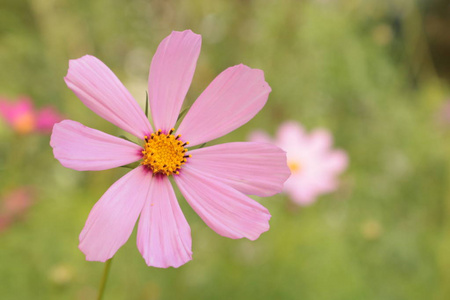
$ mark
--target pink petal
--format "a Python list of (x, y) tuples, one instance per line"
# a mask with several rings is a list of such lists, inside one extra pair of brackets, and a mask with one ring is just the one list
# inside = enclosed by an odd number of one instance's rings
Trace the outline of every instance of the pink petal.
[(22, 117), (28, 115), (34, 115), (34, 110), (32, 101), (26, 97), (22, 97), (17, 100), (13, 102), (14, 101), (9, 101), (5, 99), (0, 99), (0, 113), (7, 122), (12, 125), (18, 120)]
[(241, 64), (227, 69), (217, 76), (213, 81), (199, 97), (188, 112), (177, 131), (178, 134), (181, 134), (184, 141), (189, 141), (191, 146), (197, 145), (214, 139), (222, 136), (241, 126), (254, 117), (265, 104), (268, 98), (271, 88), (265, 81), (263, 71), (257, 69), (253, 69)]
[(129, 92), (109, 68), (102, 62), (98, 59), (92, 56), (87, 55), (78, 59), (70, 60), (68, 72), (64, 80), (68, 86), (88, 108), (103, 118), (139, 138), (143, 139), (145, 135), (149, 135), (152, 131), (151, 125), (142, 110)]
[(298, 187), (294, 189), (289, 189), (286, 191), (294, 202), (300, 205), (305, 206), (309, 205), (315, 202), (320, 193), (316, 188), (304, 186), (306, 187), (302, 188)]
[(25, 97), (20, 97), (17, 101), (13, 102), (5, 101), (0, 100), (0, 115), (5, 119), (6, 123), (12, 127), (17, 133), (24, 134), (28, 134), (32, 132), (36, 129), (36, 118), (35, 113), (32, 102), (29, 98)]
[(174, 31), (161, 42), (152, 60), (149, 76), (149, 103), (155, 128), (165, 132), (169, 131), (175, 124), (183, 102), (192, 80), (201, 47), (201, 36), (192, 32), (190, 29), (182, 32), (178, 32)]
[(46, 107), (39, 111), (36, 118), (36, 126), (39, 131), (46, 132), (51, 132), (54, 125), (54, 124), (59, 122), (63, 119), (62, 117), (54, 108), (50, 107)]
[(324, 129), (317, 129), (313, 131), (312, 131), (310, 135), (309, 134), (309, 139), (310, 147), (313, 149), (310, 151), (321, 152), (327, 152), (332, 147), (333, 139), (330, 132)]
[(314, 202), (319, 195), (325, 193), (325, 188), (330, 187), (330, 184), (334, 184), (331, 179), (327, 176), (312, 176), (306, 172), (303, 173), (295, 174), (290, 177), (286, 182), (284, 186), (284, 190), (290, 197), (293, 201), (301, 205), (307, 205)]
[(348, 164), (348, 158), (347, 153), (341, 150), (335, 150), (326, 155), (326, 156), (324, 160), (324, 164), (326, 164), (326, 169), (333, 174), (340, 173), (344, 171), (347, 168)]
[(137, 245), (140, 252), (149, 266), (164, 268), (170, 267), (179, 267), (192, 259), (191, 242), (191, 233), (190, 228), (181, 210), (170, 182), (167, 176), (156, 176), (152, 179), (148, 199), (141, 214), (138, 228)]
[(269, 229), (269, 220), (271, 216), (267, 209), (257, 202), (223, 183), (205, 174), (195, 170), (186, 164), (179, 175), (174, 178), (184, 196), (191, 206), (209, 227), (219, 234), (223, 236), (235, 239), (245, 237), (251, 240), (257, 239), (261, 234)]
[(99, 261), (104, 262), (112, 257), (116, 252), (128, 239), (132, 232), (139, 215), (143, 208), (145, 202), (148, 198), (152, 176), (150, 172), (141, 165), (124, 176), (112, 185), (94, 206), (89, 215), (85, 225), (79, 237), (80, 242), (79, 247), (82, 252), (86, 255), (86, 260), (91, 261)]
[(77, 122), (69, 120), (65, 120), (57, 124), (55, 124), (51, 138), (50, 144), (53, 148), (53, 152), (56, 159), (58, 159), (63, 166), (80, 171), (93, 170), (103, 170), (121, 166), (134, 162), (142, 158), (142, 149), (140, 146), (128, 141), (85, 126)]
[(216, 177), (217, 180), (230, 186), (245, 194), (249, 194), (261, 196), (270, 196), (282, 191), (283, 184), (290, 175), (290, 171), (287, 165), (285, 152), (279, 148), (271, 144), (265, 143), (241, 142), (234, 142), (197, 149), (189, 152), (192, 156), (188, 161), (189, 166), (197, 171)]
[(265, 132), (260, 130), (256, 130), (251, 133), (248, 139), (251, 142), (255, 142), (270, 143), (274, 143), (274, 142), (270, 136)]
[(299, 148), (309, 141), (307, 138), (306, 132), (304, 130), (297, 122), (292, 121), (288, 121), (283, 123), (279, 128), (277, 132), (277, 137), (276, 144), (288, 153), (288, 156), (294, 155), (295, 153), (299, 151)]

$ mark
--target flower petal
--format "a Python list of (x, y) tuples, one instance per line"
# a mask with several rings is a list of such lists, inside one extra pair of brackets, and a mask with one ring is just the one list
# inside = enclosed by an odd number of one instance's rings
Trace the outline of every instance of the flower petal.
[(292, 157), (293, 158), (297, 157), (300, 151), (305, 152), (307, 147), (309, 150), (309, 140), (307, 135), (305, 131), (302, 126), (298, 123), (293, 121), (289, 121), (283, 123), (279, 128), (277, 132), (277, 136), (275, 144), (287, 152), (288, 158)]
[(98, 59), (92, 56), (87, 55), (77, 59), (69, 61), (69, 69), (65, 79), (67, 85), (87, 107), (100, 116), (126, 131), (141, 139), (153, 131), (149, 122), (144, 113), (135, 100), (111, 70), (102, 62)]
[(274, 144), (275, 143), (273, 139), (265, 132), (261, 130), (254, 130), (249, 136), (248, 140), (251, 142), (255, 142), (270, 143)]
[(137, 236), (137, 245), (148, 266), (164, 268), (171, 267), (179, 267), (192, 259), (191, 243), (192, 244), (190, 228), (181, 210), (170, 182), (167, 176), (155, 176), (152, 181), (150, 187), (149, 198), (145, 205), (140, 217)]
[(279, 148), (272, 144), (266, 143), (244, 142), (236, 142), (212, 146), (193, 150), (189, 152), (192, 156), (188, 161), (189, 165), (195, 170), (210, 175), (215, 176), (217, 180), (230, 186), (245, 194), (264, 196), (270, 196), (282, 191), (283, 184), (290, 175), (290, 171), (287, 165), (285, 152)]
[(0, 99), (0, 114), (9, 124), (14, 125), (15, 122), (20, 119), (24, 116), (30, 115), (34, 115), (34, 110), (32, 100), (26, 97), (22, 97), (14, 102), (9, 101), (5, 99)]
[(329, 151), (332, 146), (333, 142), (333, 140), (332, 136), (330, 132), (324, 129), (315, 129), (310, 133), (309, 138), (309, 144), (312, 152), (313, 151), (319, 153), (325, 153)]
[(63, 120), (63, 117), (52, 107), (49, 106), (42, 109), (37, 113), (36, 120), (36, 126), (37, 130), (38, 130), (45, 133), (50, 133), (51, 132), (54, 125), (55, 124)]
[(271, 88), (265, 81), (263, 71), (257, 69), (253, 69), (241, 64), (227, 69), (218, 75), (194, 103), (181, 123), (177, 133), (182, 135), (184, 141), (189, 141), (191, 146), (197, 145), (214, 139), (222, 136), (245, 124), (259, 112), (265, 104), (268, 98)]
[(201, 46), (201, 36), (192, 32), (190, 29), (182, 32), (178, 32), (174, 31), (161, 42), (152, 60), (150, 68), (148, 87), (149, 95), (149, 103), (152, 116), (155, 127), (165, 132), (169, 131), (175, 124), (181, 108), (184, 99), (190, 86), (194, 73)]
[(332, 174), (338, 174), (342, 172), (347, 168), (348, 164), (348, 157), (345, 151), (341, 150), (334, 150), (329, 153), (324, 157), (324, 161), (325, 169)]
[(128, 239), (132, 232), (139, 215), (149, 194), (150, 184), (152, 180), (152, 176), (150, 172), (141, 165), (124, 176), (112, 185), (94, 206), (89, 215), (85, 225), (79, 237), (80, 241), (79, 248), (86, 256), (86, 260), (91, 261), (99, 261), (104, 262), (112, 257), (116, 252)]
[(85, 126), (80, 123), (69, 120), (66, 120), (54, 125), (50, 143), (53, 148), (53, 152), (56, 159), (58, 159), (63, 166), (80, 171), (93, 170), (103, 170), (122, 166), (136, 161), (142, 158), (142, 148), (138, 145), (131, 142), (102, 132)]
[(306, 206), (312, 204), (317, 198), (322, 192), (316, 187), (310, 184), (301, 183), (300, 181), (295, 182), (293, 178), (293, 183), (290, 183), (290, 178), (287, 182), (285, 189), (286, 192), (294, 202), (300, 205)]
[(179, 176), (173, 176), (182, 193), (191, 206), (209, 227), (219, 234), (223, 236), (235, 239), (245, 237), (251, 240), (257, 239), (261, 234), (269, 229), (269, 224), (270, 214), (266, 208), (254, 200), (248, 197), (231, 187), (203, 173), (194, 170), (188, 164), (184, 166)]

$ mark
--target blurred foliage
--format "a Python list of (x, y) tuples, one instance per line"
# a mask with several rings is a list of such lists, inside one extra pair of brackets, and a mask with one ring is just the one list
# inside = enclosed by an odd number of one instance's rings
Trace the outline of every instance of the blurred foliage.
[[(273, 133), (281, 122), (287, 119), (300, 121), (307, 128), (325, 127), (334, 133), (336, 146), (349, 152), (350, 168), (342, 177), (340, 191), (320, 198), (312, 207), (294, 207), (284, 195), (259, 200), (272, 212), (271, 229), (256, 241), (226, 239), (217, 235), (205, 225), (179, 195), (180, 202), (192, 229), (194, 260), (178, 269), (148, 268), (136, 248), (135, 233), (117, 254), (113, 262), (105, 299), (446, 299), (450, 296), (450, 250), (449, 119), (441, 118), (440, 111), (448, 95), (448, 83), (436, 75), (436, 66), (449, 57), (439, 56), (434, 43), (426, 44), (426, 36), (436, 38), (422, 12), (432, 12), (432, 4), (421, 1), (316, 0), (174, 1), (2, 0), (0, 9), (0, 96), (29, 95), (39, 105), (52, 104), (70, 118), (117, 136), (121, 132), (87, 109), (66, 86), (63, 80), (70, 59), (87, 54), (95, 55), (111, 68), (143, 106), (151, 57), (160, 41), (173, 30), (191, 29), (203, 36), (203, 45), (195, 75), (185, 106), (189, 105), (218, 73), (229, 66), (241, 63), (263, 70), (273, 91), (265, 108), (247, 125), (216, 142), (245, 140), (250, 131), (261, 128)], [(38, 200), (28, 213), (27, 218), (0, 235), (0, 293), (2, 299), (95, 299), (103, 268), (103, 263), (87, 262), (77, 247), (79, 234), (92, 206), (113, 182), (128, 171), (123, 169), (97, 172), (79, 172), (63, 168), (54, 158), (46, 136), (16, 136), (1, 124), (0, 129), (0, 196), (18, 185), (34, 185), (38, 191)]]

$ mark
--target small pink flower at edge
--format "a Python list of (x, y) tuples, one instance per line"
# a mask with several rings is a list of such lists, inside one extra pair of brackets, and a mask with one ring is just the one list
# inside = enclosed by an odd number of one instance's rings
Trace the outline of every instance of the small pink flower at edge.
[(276, 139), (274, 142), (266, 133), (259, 131), (252, 133), (250, 140), (253, 141), (273, 143), (287, 152), (288, 165), (292, 174), (286, 182), (284, 186), (284, 190), (296, 204), (307, 205), (313, 203), (319, 195), (334, 191), (337, 187), (336, 177), (346, 169), (348, 164), (348, 158), (344, 150), (332, 150), (332, 137), (329, 131), (322, 129), (317, 129), (309, 134), (305, 132), (301, 125), (292, 121), (281, 125), (278, 130)]
[(77, 170), (103, 170), (141, 161), (139, 166), (114, 183), (94, 206), (80, 235), (79, 247), (88, 260), (105, 262), (128, 240), (139, 216), (137, 247), (148, 265), (158, 267), (178, 267), (192, 259), (190, 228), (180, 208), (169, 179), (171, 175), (188, 202), (207, 225), (220, 235), (235, 239), (244, 237), (253, 240), (269, 229), (270, 214), (267, 209), (246, 195), (270, 196), (282, 191), (283, 184), (289, 175), (285, 152), (273, 145), (263, 143), (241, 142), (221, 144), (192, 150), (187, 147), (197, 146), (227, 134), (249, 121), (265, 104), (271, 89), (264, 79), (263, 72), (241, 64), (227, 69), (217, 76), (194, 103), (176, 131), (174, 127), (184, 99), (191, 83), (201, 46), (201, 36), (188, 30), (181, 32), (173, 32), (161, 42), (152, 60), (148, 85), (150, 110), (156, 131), (152, 127), (144, 113), (128, 91), (107, 66), (91, 55), (70, 61), (65, 82), (86, 106), (100, 116), (142, 140), (142, 146), (87, 127), (75, 121), (66, 120), (55, 125), (50, 142), (55, 156), (63, 166)]

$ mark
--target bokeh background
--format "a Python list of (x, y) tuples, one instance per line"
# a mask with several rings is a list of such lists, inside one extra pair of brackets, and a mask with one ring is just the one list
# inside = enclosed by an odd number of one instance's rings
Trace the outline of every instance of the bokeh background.
[[(29, 96), (37, 108), (52, 105), (68, 118), (115, 135), (124, 134), (85, 107), (66, 86), (63, 80), (70, 59), (89, 54), (97, 56), (113, 70), (143, 107), (149, 64), (159, 42), (173, 30), (191, 29), (203, 36), (203, 44), (195, 75), (185, 106), (189, 106), (214, 77), (227, 67), (241, 63), (264, 70), (266, 79), (273, 89), (266, 107), (248, 124), (214, 143), (247, 139), (252, 130), (261, 129), (273, 134), (284, 120), (296, 120), (309, 130), (320, 127), (332, 131), (336, 147), (346, 151), (350, 159), (349, 168), (341, 177), (337, 192), (322, 196), (312, 205), (304, 207), (295, 206), (285, 194), (258, 200), (272, 212), (271, 229), (256, 241), (225, 239), (209, 229), (179, 195), (179, 200), (192, 230), (194, 259), (178, 269), (148, 268), (136, 247), (136, 234), (116, 253), (104, 299), (450, 299), (450, 108), (449, 104), (450, 48), (450, 6), (447, 0), (285, 0), (207, 1), (1, 0), (0, 7), (0, 97), (15, 99), (22, 95)], [(4, 202), (12, 191), (25, 187), (31, 200), (28, 208), (0, 232), (0, 299), (95, 299), (104, 264), (86, 261), (78, 247), (78, 236), (93, 205), (112, 183), (129, 170), (119, 169), (97, 172), (79, 172), (62, 167), (53, 157), (48, 134), (17, 134), (4, 121), (0, 126), (0, 200)]]

